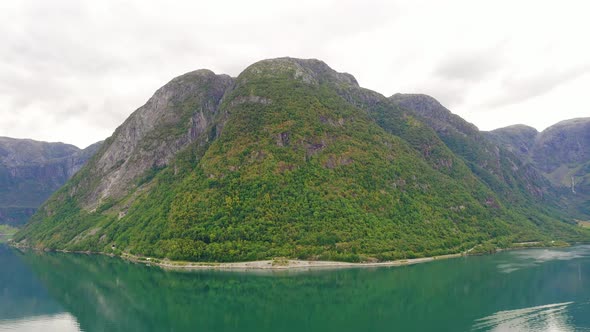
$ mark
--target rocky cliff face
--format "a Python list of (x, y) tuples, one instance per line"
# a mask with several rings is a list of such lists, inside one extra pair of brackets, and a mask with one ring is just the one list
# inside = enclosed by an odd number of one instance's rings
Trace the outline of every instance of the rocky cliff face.
[[(216, 75), (208, 70), (198, 70), (176, 78), (157, 91), (147, 103), (132, 114), (104, 144), (91, 172), (79, 186), (84, 188), (83, 206), (94, 208), (108, 198), (117, 199), (128, 193), (130, 188), (142, 177), (167, 166), (176, 153), (197, 139), (205, 135), (205, 142), (216, 137), (222, 129), (224, 115), (218, 109), (224, 94), (232, 87), (233, 79), (226, 75)], [(100, 182), (95, 184), (87, 182), (91, 179), (101, 178)]]
[(40, 142), (31, 140), (0, 137), (0, 223), (22, 226), (35, 211), (49, 196), (69, 179), (73, 174), (77, 172), (98, 149), (101, 143), (96, 143), (83, 150), (69, 144)]
[(518, 154), (523, 161), (532, 165), (541, 172), (555, 186), (561, 189), (561, 197), (567, 200), (571, 210), (578, 214), (580, 218), (590, 218), (590, 118), (579, 118), (560, 122), (539, 133), (535, 129), (521, 125), (502, 128), (486, 133), (490, 139)]

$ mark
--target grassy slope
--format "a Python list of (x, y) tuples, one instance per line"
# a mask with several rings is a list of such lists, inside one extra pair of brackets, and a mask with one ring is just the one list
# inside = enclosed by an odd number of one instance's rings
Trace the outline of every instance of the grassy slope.
[[(15, 239), (19, 241), (25, 239), (36, 246), (74, 250), (121, 251), (180, 260), (223, 261), (254, 260), (279, 256), (356, 261), (374, 258), (383, 260), (445, 254), (469, 248), (476, 244), (495, 238), (505, 242), (543, 240), (552, 232), (562, 238), (582, 238), (579, 229), (547, 219), (525, 217), (526, 211), (508, 210), (500, 204), (485, 204), (494, 193), (477, 180), (464, 165), (446, 169), (436, 166), (436, 159), (425, 158), (412, 144), (431, 140), (445, 157), (457, 159), (417, 120), (382, 114), (377, 121), (339, 96), (330, 84), (322, 84), (319, 88), (292, 79), (284, 73), (270, 78), (246, 77), (221, 106), (231, 115), (219, 139), (203, 145), (196, 144), (183, 151), (170, 166), (149, 177), (143, 187), (148, 189), (137, 197), (121, 220), (118, 212), (128, 201), (110, 202), (91, 213), (81, 210), (75, 196), (67, 196), (68, 186), (47, 203), (46, 207)], [(401, 123), (406, 140), (386, 132), (384, 123), (397, 120)], [(272, 103), (245, 102), (231, 103), (247, 95), (267, 98)]]

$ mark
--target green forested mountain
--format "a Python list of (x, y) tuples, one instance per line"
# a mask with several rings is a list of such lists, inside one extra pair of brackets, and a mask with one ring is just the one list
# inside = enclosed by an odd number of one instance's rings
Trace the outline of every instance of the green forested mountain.
[(531, 165), (540, 171), (559, 191), (559, 198), (567, 207), (569, 213), (583, 220), (590, 220), (590, 118), (579, 118), (560, 122), (538, 133), (534, 128), (520, 125), (497, 129), (485, 134), (493, 141), (518, 155), (524, 163)]
[(0, 224), (5, 224), (17, 227), (23, 226), (35, 211), (47, 198), (67, 181), (96, 151), (100, 143), (94, 144), (83, 150), (71, 145), (60, 143), (52, 143), (35, 141), (27, 139), (19, 139), (0, 137)]
[[(179, 76), (160, 89), (113, 133), (87, 165), (50, 198), (14, 240), (22, 244), (45, 248), (139, 254), (181, 260), (212, 261), (254, 260), (282, 256), (311, 259), (380, 260), (436, 255), (468, 249), (480, 243), (494, 241), (499, 244), (560, 239), (573, 241), (589, 239), (588, 231), (574, 225), (573, 219), (548, 202), (553, 194), (551, 186), (533, 169), (526, 166), (508, 150), (501, 149), (455, 115), (451, 121), (426, 116), (416, 107), (360, 87), (352, 75), (335, 72), (322, 61), (282, 58), (260, 61), (245, 69), (237, 78), (201, 70)], [(441, 129), (438, 123), (448, 121), (448, 129)]]

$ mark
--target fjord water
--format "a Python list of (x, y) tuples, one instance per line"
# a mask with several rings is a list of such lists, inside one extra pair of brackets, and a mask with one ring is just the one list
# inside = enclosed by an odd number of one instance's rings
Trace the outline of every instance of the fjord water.
[(563, 249), (535, 249), (505, 252), (494, 255), (453, 259), (406, 267), (274, 272), (240, 272), (216, 271), (174, 272), (128, 262), (115, 258), (91, 255), (21, 252), (0, 246), (0, 331), (339, 331), (590, 331), (590, 245)]

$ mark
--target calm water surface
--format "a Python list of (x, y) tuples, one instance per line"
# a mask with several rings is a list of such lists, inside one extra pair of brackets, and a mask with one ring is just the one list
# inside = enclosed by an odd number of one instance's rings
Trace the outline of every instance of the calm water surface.
[(0, 246), (0, 331), (268, 331), (586, 331), (590, 331), (590, 246), (581, 246), (565, 249), (537, 249), (507, 252), (490, 256), (470, 257), (396, 268), (299, 271), (270, 273), (205, 271), (195, 272), (172, 272), (130, 263), (115, 258), (70, 254), (50, 254), (24, 253)]

